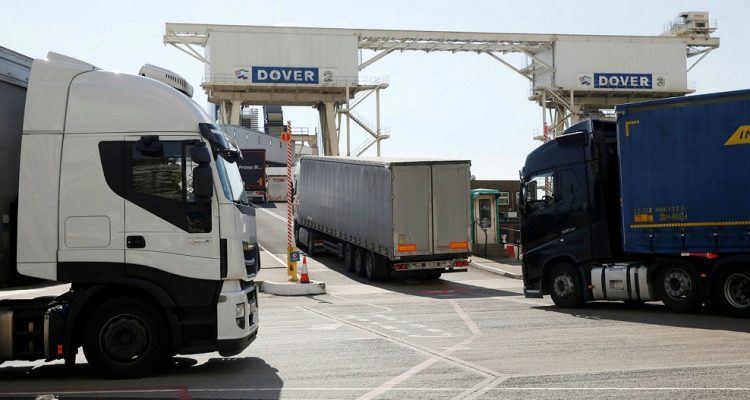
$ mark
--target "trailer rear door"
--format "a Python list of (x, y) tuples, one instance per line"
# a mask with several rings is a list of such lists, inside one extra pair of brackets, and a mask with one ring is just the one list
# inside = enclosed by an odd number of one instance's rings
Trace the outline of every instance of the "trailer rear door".
[(429, 165), (392, 165), (393, 187), (393, 214), (394, 256), (400, 257), (432, 254), (431, 197), (431, 169)]
[(433, 243), (434, 254), (441, 254), (464, 253), (468, 252), (469, 218), (470, 179), (469, 164), (463, 163), (459, 164), (437, 164), (432, 166), (432, 181)]

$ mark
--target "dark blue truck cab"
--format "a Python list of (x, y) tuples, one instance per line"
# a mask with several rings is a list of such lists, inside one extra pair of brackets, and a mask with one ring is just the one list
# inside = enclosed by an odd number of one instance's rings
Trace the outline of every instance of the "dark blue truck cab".
[(528, 156), (522, 171), (521, 222), (522, 231), (524, 291), (527, 297), (540, 297), (548, 293), (559, 307), (578, 307), (591, 300), (619, 300), (631, 302), (662, 300), (672, 311), (687, 312), (709, 302), (728, 313), (745, 316), (750, 315), (750, 208), (746, 204), (750, 189), (750, 90), (624, 104), (616, 108), (617, 121), (587, 120), (568, 128), (564, 134), (538, 148)]

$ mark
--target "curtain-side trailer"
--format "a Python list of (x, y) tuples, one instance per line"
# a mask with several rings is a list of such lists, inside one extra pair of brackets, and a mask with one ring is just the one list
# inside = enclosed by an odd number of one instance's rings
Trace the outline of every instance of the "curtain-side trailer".
[(344, 258), (347, 269), (372, 280), (382, 279), (393, 273), (413, 272), (426, 278), (437, 279), (444, 272), (465, 271), (468, 265), (469, 249), (469, 210), (470, 162), (457, 160), (418, 160), (402, 159), (306, 156), (301, 158), (295, 194), (295, 230), (297, 241), (311, 253), (325, 249)]

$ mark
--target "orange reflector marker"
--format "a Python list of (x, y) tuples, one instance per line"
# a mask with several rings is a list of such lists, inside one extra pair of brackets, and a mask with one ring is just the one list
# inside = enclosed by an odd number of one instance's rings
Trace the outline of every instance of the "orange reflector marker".
[(449, 248), (452, 249), (468, 249), (468, 242), (466, 241), (452, 241), (451, 243), (450, 241)]
[(587, 286), (588, 289), (592, 289), (593, 287), (593, 285), (589, 284)]
[(708, 274), (704, 272), (702, 272), (701, 271), (700, 276), (702, 279), (706, 279), (708, 276)]
[(398, 244), (398, 246), (397, 248), (398, 252), (409, 252), (416, 251), (417, 249), (417, 245), (415, 244)]
[(64, 355), (63, 349), (63, 345), (61, 344), (57, 344), (57, 355)]

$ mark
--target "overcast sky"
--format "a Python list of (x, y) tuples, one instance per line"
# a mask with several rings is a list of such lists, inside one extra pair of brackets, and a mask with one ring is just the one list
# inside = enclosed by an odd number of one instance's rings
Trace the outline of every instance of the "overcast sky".
[[(688, 74), (688, 81), (700, 93), (750, 88), (750, 74), (747, 67), (750, 48), (747, 31), (750, 2), (740, 0), (704, 1), (640, 1), (614, 2), (592, 1), (435, 1), (348, 0), (344, 1), (139, 1), (58, 1), (4, 1), (0, 29), (0, 45), (34, 58), (44, 58), (50, 50), (87, 61), (105, 69), (135, 74), (145, 62), (169, 68), (183, 76), (196, 88), (194, 99), (205, 107), (207, 99), (201, 88), (203, 66), (198, 61), (162, 42), (166, 22), (221, 24), (464, 31), (485, 32), (633, 35), (658, 35), (681, 11), (708, 11), (719, 27), (714, 36), (721, 37), (721, 47), (707, 57)], [(361, 72), (361, 76), (387, 76), (391, 86), (381, 94), (382, 127), (390, 129), (391, 138), (383, 142), (383, 155), (471, 159), (473, 174), (480, 179), (516, 179), (527, 153), (541, 143), (532, 139), (541, 129), (541, 108), (528, 100), (529, 85), (526, 79), (486, 55), (407, 52), (391, 54)], [(309, 126), (311, 131), (318, 125), (316, 112), (305, 107), (285, 111), (285, 119), (291, 119), (295, 126)], [(374, 105), (363, 104), (358, 112), (371, 121), (375, 120)], [(365, 133), (358, 131), (353, 134), (352, 149), (365, 139)]]

